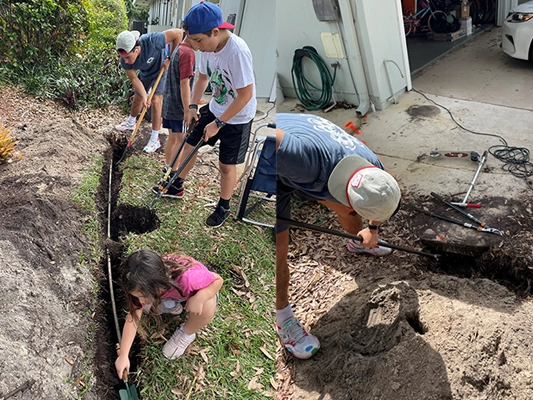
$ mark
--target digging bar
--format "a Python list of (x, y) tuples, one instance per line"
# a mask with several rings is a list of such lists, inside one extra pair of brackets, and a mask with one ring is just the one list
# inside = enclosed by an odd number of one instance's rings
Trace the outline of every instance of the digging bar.
[(488, 154), (488, 150), (485, 150), (479, 162), (479, 164), (473, 179), (470, 184), (466, 194), (462, 202), (451, 202), (453, 205), (461, 207), (479, 208), (482, 206), (478, 203), (467, 203), (467, 200), (481, 170), (483, 166), (487, 159)]
[[(147, 109), (148, 108), (144, 107), (143, 108), (134, 130), (121, 157), (116, 164), (120, 164), (124, 159), (128, 150), (131, 146), (135, 138), (138, 131)], [(158, 76), (152, 88), (148, 99), (148, 103), (150, 103), (159, 83), (160, 80), (164, 72), (164, 67), (162, 67)]]
[[(285, 224), (316, 231), (320, 232), (334, 235), (351, 239), (357, 240), (361, 242), (363, 241), (362, 237), (345, 232), (338, 231), (325, 228), (318, 226), (297, 221), (290, 219), (286, 219), (277, 217), (277, 223)], [(403, 251), (416, 254), (422, 255), (433, 259), (439, 263), (441, 256), (437, 254), (433, 254), (412, 249), (392, 244), (379, 240), (378, 245), (389, 248)]]
[(197, 122), (193, 120), (189, 129), (185, 130), (185, 125), (183, 125), (182, 131), (185, 135), (171, 162), (171, 163), (164, 174), (161, 180), (162, 182), (166, 182), (169, 177), (176, 162), (183, 148), (190, 133), (194, 127), (195, 123)]

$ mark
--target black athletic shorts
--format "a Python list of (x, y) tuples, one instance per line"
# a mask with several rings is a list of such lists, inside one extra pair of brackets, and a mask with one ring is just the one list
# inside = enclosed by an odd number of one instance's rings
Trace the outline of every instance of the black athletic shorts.
[[(219, 160), (222, 164), (231, 165), (241, 164), (245, 161), (252, 124), (252, 120), (244, 124), (227, 124), (219, 130), (217, 134), (204, 143), (202, 146), (207, 144), (213, 147), (220, 139), (220, 147)], [(187, 143), (195, 147), (203, 137), (205, 126), (216, 119), (215, 115), (210, 110), (207, 104), (200, 109), (200, 117), (193, 130), (187, 139)]]

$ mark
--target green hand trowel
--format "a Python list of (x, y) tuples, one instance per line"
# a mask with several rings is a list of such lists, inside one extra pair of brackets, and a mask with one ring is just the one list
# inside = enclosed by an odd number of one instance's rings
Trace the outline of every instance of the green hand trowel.
[(139, 400), (139, 397), (138, 397), (136, 388), (134, 384), (130, 386), (128, 383), (128, 374), (126, 370), (123, 372), (123, 376), (122, 378), (126, 386), (126, 389), (123, 389), (119, 390), (120, 399), (123, 400)]

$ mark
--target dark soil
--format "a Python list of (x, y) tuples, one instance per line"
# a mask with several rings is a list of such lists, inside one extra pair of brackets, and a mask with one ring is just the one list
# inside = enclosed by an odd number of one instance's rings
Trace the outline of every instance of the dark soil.
[[(114, 288), (118, 287), (118, 267), (123, 249), (118, 239), (127, 232), (144, 232), (157, 228), (159, 221), (149, 209), (116, 208), (116, 198), (120, 190), (121, 173), (119, 167), (115, 169), (110, 192), (108, 181), (110, 164), (122, 155), (127, 139), (125, 135), (115, 134), (114, 125), (124, 117), (115, 110), (101, 110), (71, 114), (59, 104), (38, 101), (12, 88), (0, 88), (0, 123), (12, 129), (12, 135), (18, 142), (16, 155), (8, 162), (0, 165), (0, 260), (0, 286), (5, 299), (0, 311), (3, 322), (0, 327), (0, 397), (19, 389), (18, 399), (76, 399), (83, 394), (85, 399), (119, 399), (118, 390), (123, 387), (114, 370), (115, 346), (118, 341), (110, 305), (107, 253), (111, 260)], [(103, 256), (98, 265), (89, 265), (82, 256), (89, 253), (89, 239), (83, 235), (84, 214), (71, 200), (74, 187), (81, 183), (85, 167), (93, 164), (93, 155), (103, 155), (105, 159), (97, 201), (102, 218), (99, 222), (100, 250)], [(150, 132), (149, 124), (144, 121), (129, 154), (140, 151)], [(107, 211), (111, 192), (112, 228), (109, 236), (107, 230)], [(117, 307), (121, 316), (123, 300), (117, 289)]]

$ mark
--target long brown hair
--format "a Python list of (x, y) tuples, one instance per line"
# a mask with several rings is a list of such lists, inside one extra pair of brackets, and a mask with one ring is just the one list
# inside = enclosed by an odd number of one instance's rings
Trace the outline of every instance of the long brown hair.
[[(140, 322), (135, 311), (142, 307), (142, 305), (137, 297), (133, 296), (131, 292), (138, 292), (142, 293), (144, 297), (151, 299), (152, 303), (149, 314), (155, 318), (157, 326), (160, 326), (161, 318), (156, 312), (158, 306), (161, 302), (161, 295), (172, 288), (176, 289), (182, 295), (181, 289), (175, 283), (176, 279), (197, 262), (192, 258), (179, 253), (171, 253), (161, 257), (156, 253), (148, 249), (143, 249), (133, 253), (124, 260), (121, 266), (122, 271), (121, 278), (122, 287), (126, 298), (126, 307), (132, 317), (134, 322), (139, 329), (140, 327)], [(144, 335), (144, 331), (140, 329), (139, 334)]]

